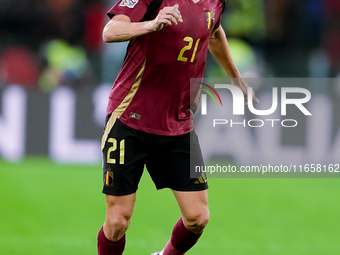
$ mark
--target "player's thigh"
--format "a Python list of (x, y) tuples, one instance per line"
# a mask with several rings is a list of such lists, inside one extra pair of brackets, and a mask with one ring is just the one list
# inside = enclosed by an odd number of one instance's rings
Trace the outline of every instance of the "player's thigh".
[(208, 222), (210, 214), (209, 213), (208, 198), (208, 194), (207, 190), (195, 191), (178, 191), (172, 190), (175, 196), (183, 217), (184, 223), (187, 226), (197, 226), (204, 227)]
[(106, 203), (107, 221), (113, 223), (118, 220), (126, 221), (130, 220), (131, 217), (134, 209), (136, 198), (136, 193), (131, 194), (122, 196), (107, 195), (105, 196), (106, 200)]

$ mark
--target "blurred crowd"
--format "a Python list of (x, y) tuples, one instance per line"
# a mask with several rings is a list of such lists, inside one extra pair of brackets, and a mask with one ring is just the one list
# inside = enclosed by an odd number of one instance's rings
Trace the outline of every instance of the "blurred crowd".
[[(273, 66), (277, 66), (280, 71), (276, 71), (276, 75), (296, 76), (309, 77), (332, 77), (337, 76), (340, 72), (340, 0), (301, 0), (297, 1), (291, 0), (265, 0), (267, 34), (265, 43), (263, 48), (267, 58)], [(281, 64), (278, 60), (282, 59)]]
[[(108, 47), (102, 43), (101, 31), (108, 20), (105, 13), (117, 0), (0, 0), (0, 87), (10, 84), (19, 84), (27, 87), (38, 88), (45, 92), (49, 92), (59, 85), (66, 85), (78, 88), (84, 88), (98, 85), (104, 82), (113, 82), (113, 75), (118, 71), (124, 51), (116, 49), (122, 46)], [(243, 73), (251, 77), (334, 77), (340, 74), (340, 0), (228, 0), (222, 23), (228, 36), (235, 60)], [(209, 56), (207, 68), (207, 76), (218, 76), (222, 75), (218, 66)], [(116, 60), (115, 54), (119, 55)]]
[(106, 9), (104, 1), (98, 0), (0, 0), (0, 84), (18, 84), (28, 87), (39, 87), (45, 91), (50, 91), (56, 86), (60, 85), (81, 86), (92, 86), (100, 81), (100, 60), (102, 44), (101, 34), (104, 23)]
[[(227, 6), (222, 23), (232, 44), (231, 46), (236, 62), (240, 59), (238, 65), (241, 69), (251, 71), (250, 77), (337, 77), (340, 73), (340, 0), (251, 0), (227, 0)], [(212, 76), (217, 74), (215, 69)]]

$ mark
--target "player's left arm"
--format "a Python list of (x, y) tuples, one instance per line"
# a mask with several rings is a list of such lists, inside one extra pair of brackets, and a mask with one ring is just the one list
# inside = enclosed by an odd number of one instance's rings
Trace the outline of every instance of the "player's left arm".
[[(245, 96), (245, 102), (247, 102), (248, 85), (243, 81), (241, 76), (232, 58), (228, 44), (225, 32), (221, 26), (213, 31), (210, 37), (209, 44), (209, 49), (212, 54), (220, 64), (226, 72), (232, 81), (233, 85), (238, 86), (243, 92)], [(259, 103), (259, 101), (256, 97), (253, 91), (253, 103)]]

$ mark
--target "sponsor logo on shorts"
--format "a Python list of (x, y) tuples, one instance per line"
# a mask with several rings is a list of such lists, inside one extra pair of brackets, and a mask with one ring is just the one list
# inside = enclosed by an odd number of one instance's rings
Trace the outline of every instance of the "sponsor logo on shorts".
[(200, 177), (193, 183), (196, 184), (202, 184), (207, 182), (207, 178), (205, 174), (206, 173), (202, 173)]
[(140, 0), (122, 0), (120, 4), (118, 5), (123, 7), (125, 6), (129, 8), (134, 8), (134, 7), (138, 2)]

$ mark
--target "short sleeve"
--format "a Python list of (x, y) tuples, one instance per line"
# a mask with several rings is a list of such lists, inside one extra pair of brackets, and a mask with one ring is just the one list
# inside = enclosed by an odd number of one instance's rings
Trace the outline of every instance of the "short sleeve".
[(147, 10), (147, 6), (148, 6), (145, 0), (121, 0), (116, 4), (108, 11), (107, 15), (108, 15), (110, 19), (114, 16), (120, 14), (128, 16), (131, 20), (133, 22), (138, 22), (142, 20)]
[(220, 0), (220, 1), (222, 5), (221, 7), (222, 9), (221, 13), (213, 29), (214, 30), (218, 29), (221, 23), (221, 21), (222, 15), (225, 9), (225, 0)]
[(218, 29), (220, 25), (221, 21), (221, 16), (220, 16), (215, 25), (213, 29), (214, 30)]

